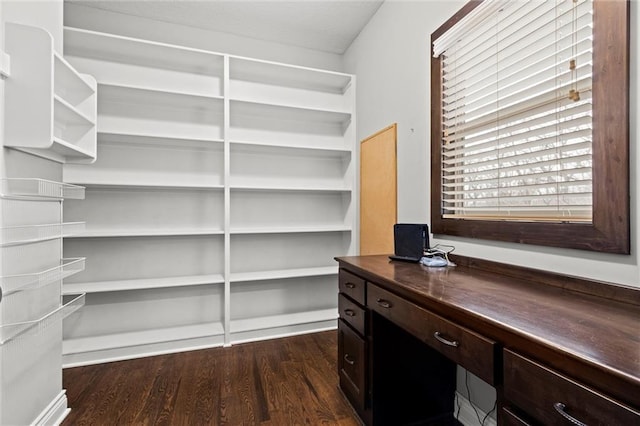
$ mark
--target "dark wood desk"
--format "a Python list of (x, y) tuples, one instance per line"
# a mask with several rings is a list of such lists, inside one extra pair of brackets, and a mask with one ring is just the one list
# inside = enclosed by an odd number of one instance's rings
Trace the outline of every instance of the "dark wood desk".
[(455, 389), (455, 365), (459, 364), (496, 388), (498, 396), (498, 423), (503, 425), (570, 424), (569, 416), (589, 425), (640, 425), (640, 293), (637, 289), (606, 285), (585, 280), (461, 257), (456, 258), (459, 266), (452, 268), (428, 268), (415, 264), (389, 261), (387, 256), (337, 257), (340, 266), (339, 287), (339, 370), (342, 389), (366, 424), (453, 424), (453, 393)]

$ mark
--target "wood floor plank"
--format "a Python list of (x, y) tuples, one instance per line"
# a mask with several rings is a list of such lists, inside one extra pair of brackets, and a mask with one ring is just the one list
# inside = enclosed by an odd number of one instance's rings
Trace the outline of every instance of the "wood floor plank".
[(64, 386), (67, 390), (68, 404), (72, 409), (62, 426), (81, 425), (242, 425), (283, 426), (300, 424), (353, 426), (361, 424), (338, 389), (337, 362), (337, 336), (335, 331), (325, 332), (237, 345), (227, 348), (218, 348), (66, 369), (63, 373)]

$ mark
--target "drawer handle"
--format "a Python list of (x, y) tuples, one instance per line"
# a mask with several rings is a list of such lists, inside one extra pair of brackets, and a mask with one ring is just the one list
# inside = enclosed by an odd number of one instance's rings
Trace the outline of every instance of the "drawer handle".
[(348, 316), (353, 317), (356, 315), (355, 311), (351, 309), (345, 309), (344, 313)]
[(355, 360), (350, 357), (349, 354), (345, 354), (343, 358), (345, 359), (343, 360), (349, 364), (349, 365), (353, 365), (355, 364)]
[(587, 426), (586, 424), (578, 420), (569, 414), (565, 411), (566, 405), (560, 402), (556, 402), (553, 406), (556, 411), (562, 416), (573, 424), (577, 426)]
[(356, 286), (355, 284), (350, 282), (346, 282), (345, 285), (346, 287), (350, 289), (354, 289)]
[(376, 301), (378, 305), (384, 308), (391, 308), (392, 306), (391, 302), (388, 301), (384, 299), (380, 299), (380, 298), (376, 300)]
[(436, 331), (435, 333), (434, 331), (434, 337), (440, 342), (448, 346), (457, 347), (459, 346), (459, 342), (454, 340), (454, 341), (449, 340), (443, 337), (443, 336), (440, 332)]

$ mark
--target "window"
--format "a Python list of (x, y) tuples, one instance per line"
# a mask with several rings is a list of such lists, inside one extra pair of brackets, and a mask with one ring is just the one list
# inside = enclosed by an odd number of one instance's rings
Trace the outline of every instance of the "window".
[(507, 1), (486, 0), (482, 2), (471, 2), (433, 34), (432, 81), (432, 227), (433, 233), (618, 253), (629, 253), (628, 62), (628, 2), (591, 0)]

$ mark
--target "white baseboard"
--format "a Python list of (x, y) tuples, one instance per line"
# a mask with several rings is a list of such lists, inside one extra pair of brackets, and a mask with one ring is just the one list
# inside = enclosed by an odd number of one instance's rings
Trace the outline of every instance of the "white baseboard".
[(70, 354), (63, 354), (63, 368), (68, 368), (141, 358), (145, 357), (212, 348), (223, 346), (222, 338), (217, 336), (212, 337), (206, 336), (196, 338), (176, 340), (131, 346), (112, 347), (84, 351), (80, 351)]
[(34, 421), (33, 424), (39, 426), (60, 425), (70, 411), (70, 410), (67, 406), (66, 390), (62, 390)]
[[(485, 418), (486, 412), (471, 404), (469, 400), (456, 391), (456, 395), (454, 409), (454, 414), (458, 413), (457, 420), (465, 426), (498, 426), (495, 417), (495, 413), (491, 413), (493, 417), (487, 417), (483, 425), (482, 425), (478, 419), (479, 416), (481, 420)], [(476, 415), (476, 410), (478, 414)]]

